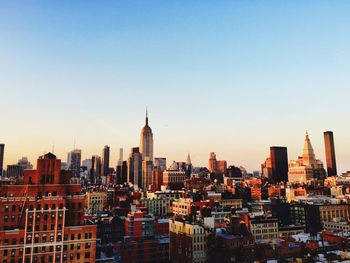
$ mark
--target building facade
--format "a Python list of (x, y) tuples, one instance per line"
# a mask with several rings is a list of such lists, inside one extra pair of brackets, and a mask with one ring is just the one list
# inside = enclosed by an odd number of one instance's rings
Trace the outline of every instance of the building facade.
[(74, 149), (68, 153), (67, 162), (68, 168), (72, 173), (74, 177), (80, 177), (81, 156), (81, 150), (79, 149)]
[(142, 160), (148, 160), (153, 161), (153, 135), (152, 130), (149, 126), (148, 117), (148, 113), (146, 110), (146, 120), (145, 125), (142, 129), (140, 137), (140, 152), (142, 156)]
[(96, 226), (86, 224), (84, 220), (84, 196), (81, 192), (81, 184), (71, 184), (65, 174), (60, 171), (60, 160), (54, 155), (49, 153), (37, 159), (37, 170), (25, 170), (24, 175), (24, 183), (19, 185), (1, 185), (0, 190), (0, 206), (2, 218), (0, 222), (0, 257), (3, 262), (36, 262), (40, 263), (53, 262), (95, 262), (96, 238)]
[(0, 176), (4, 175), (3, 174), (3, 170), (4, 158), (5, 144), (0, 144)]
[(310, 141), (308, 133), (306, 134), (302, 156), (297, 158), (297, 160), (289, 162), (289, 167), (288, 176), (289, 182), (294, 183), (305, 183), (308, 181), (315, 179), (324, 179), (326, 174), (324, 169), (323, 164), (320, 160), (316, 159), (313, 148)]
[(326, 158), (327, 174), (329, 176), (333, 176), (337, 175), (336, 157), (335, 152), (334, 140), (333, 133), (332, 131), (325, 131), (324, 134), (325, 154)]
[(272, 146), (274, 147), (270, 147), (271, 168), (271, 180), (273, 183), (286, 182), (288, 181), (288, 162), (287, 147), (286, 147)]
[(107, 176), (109, 173), (109, 169), (110, 153), (110, 147), (107, 145), (105, 145), (102, 152), (102, 176)]

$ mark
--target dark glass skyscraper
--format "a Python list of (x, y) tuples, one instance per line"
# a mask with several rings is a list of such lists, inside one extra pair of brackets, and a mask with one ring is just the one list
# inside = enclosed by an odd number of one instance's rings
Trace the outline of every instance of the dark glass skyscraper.
[(288, 162), (287, 147), (272, 146), (274, 147), (270, 147), (270, 156), (271, 160), (272, 172), (271, 178), (274, 183), (283, 182), (287, 182), (288, 180)]
[(324, 132), (324, 138), (325, 150), (326, 160), (327, 170), (328, 176), (332, 176), (337, 175), (336, 159), (335, 152), (334, 141), (333, 132), (331, 131), (328, 131)]
[(4, 152), (5, 144), (0, 144), (0, 176), (4, 175), (3, 174), (3, 168)]
[(110, 148), (107, 144), (106, 146), (104, 146), (102, 153), (102, 167), (103, 165), (102, 171), (102, 175), (107, 176), (109, 172), (109, 166), (110, 152)]

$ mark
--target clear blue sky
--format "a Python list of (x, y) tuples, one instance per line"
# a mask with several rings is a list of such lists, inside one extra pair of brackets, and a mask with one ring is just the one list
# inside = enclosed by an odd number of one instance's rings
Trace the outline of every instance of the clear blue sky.
[(130, 147), (138, 145), (140, 131), (144, 123), (145, 106), (149, 106), (150, 122), (154, 135), (156, 156), (165, 156), (170, 160), (185, 160), (189, 151), (195, 165), (206, 165), (210, 151), (215, 151), (219, 159), (226, 159), (229, 164), (242, 165), (249, 170), (258, 170), (266, 157), (271, 145), (283, 145), (288, 147), (289, 159), (295, 159), (302, 151), (305, 130), (308, 130), (318, 158), (325, 160), (322, 134), (324, 130), (334, 130), (339, 171), (350, 170), (349, 111), (350, 82), (350, 1), (34, 1), (0, 1), (0, 141), (6, 144), (6, 163), (13, 163), (22, 156), (28, 156), (34, 164), (36, 157), (55, 145), (55, 153), (65, 161), (67, 151), (72, 150), (75, 137), (77, 146), (83, 150), (83, 158), (100, 153), (106, 143), (112, 148), (112, 161), (116, 163), (118, 147), (124, 147), (127, 154)]

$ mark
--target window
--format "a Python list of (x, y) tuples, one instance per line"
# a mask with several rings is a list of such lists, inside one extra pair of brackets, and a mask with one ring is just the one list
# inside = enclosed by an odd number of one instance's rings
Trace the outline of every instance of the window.
[(16, 211), (16, 205), (12, 205), (12, 212)]

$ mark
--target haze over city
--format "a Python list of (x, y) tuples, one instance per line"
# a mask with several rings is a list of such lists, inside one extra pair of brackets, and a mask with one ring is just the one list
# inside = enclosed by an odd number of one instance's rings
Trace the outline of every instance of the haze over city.
[(323, 131), (330, 130), (334, 132), (339, 173), (350, 170), (348, 159), (350, 152), (348, 99), (350, 95), (349, 58), (349, 6), (348, 2), (311, 1), (300, 5), (291, 1), (247, 2), (239, 1), (205, 2), (185, 1), (176, 3), (168, 1), (107, 2), (103, 5), (84, 1), (64, 2), (38, 1), (30, 3), (15, 1), (3, 1), (0, 10), (0, 82), (1, 98), (0, 109), (2, 120), (0, 141), (6, 144), (5, 165), (15, 163), (21, 156), (27, 156), (34, 164), (38, 156), (53, 150), (63, 161), (74, 147), (82, 149), (82, 159), (100, 153), (106, 143), (111, 147), (111, 164), (116, 164), (120, 146), (128, 155), (130, 148), (139, 145), (140, 128), (144, 125), (145, 107), (149, 108), (150, 125), (154, 134), (154, 155), (172, 160), (185, 161), (189, 152), (195, 166), (207, 165), (210, 151), (215, 151), (219, 159), (225, 159), (229, 164), (242, 165), (249, 171), (258, 170), (268, 154), (270, 145), (288, 146), (288, 159), (295, 159), (301, 154), (306, 129), (308, 132), (317, 157), (324, 161)]

